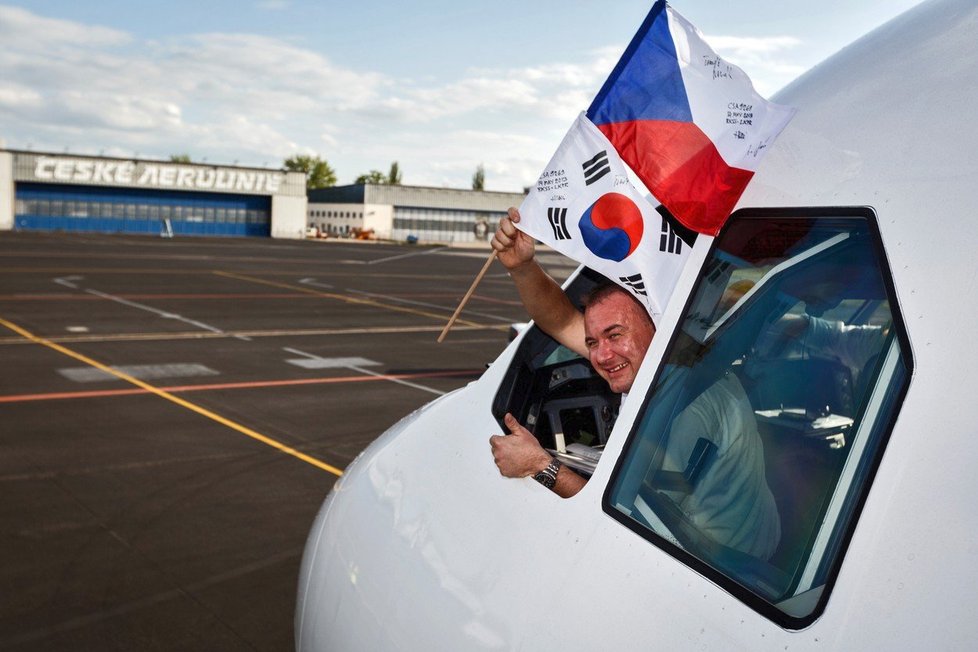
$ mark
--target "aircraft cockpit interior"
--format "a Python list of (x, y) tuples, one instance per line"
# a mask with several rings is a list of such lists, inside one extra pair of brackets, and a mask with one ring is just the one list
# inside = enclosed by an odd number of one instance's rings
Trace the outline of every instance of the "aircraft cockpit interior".
[[(786, 626), (802, 626), (826, 598), (893, 421), (911, 374), (911, 359), (872, 211), (864, 208), (737, 212), (715, 241), (681, 321), (646, 395), (628, 398), (644, 402), (604, 494), (604, 510), (618, 522), (713, 579), (753, 607)], [(495, 398), (492, 412), (499, 421), (508, 410), (530, 429), (549, 451), (586, 476), (593, 472), (613, 426), (620, 401), (587, 363), (534, 328), (524, 339)], [(585, 268), (566, 290), (574, 302), (602, 277)]]

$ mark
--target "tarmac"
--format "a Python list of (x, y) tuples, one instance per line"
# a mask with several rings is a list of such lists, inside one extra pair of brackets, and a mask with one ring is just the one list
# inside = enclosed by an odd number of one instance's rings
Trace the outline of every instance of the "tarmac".
[[(293, 650), (293, 618), (299, 565), (306, 537), (321, 503), (342, 471), (366, 445), (412, 410), (477, 378), (506, 345), (510, 324), (528, 319), (502, 265), (495, 262), (443, 344), (435, 340), (487, 257), (489, 249), (238, 238), (160, 238), (82, 233), (0, 232), (0, 583), (0, 650)], [(557, 278), (566, 277), (573, 265), (543, 252), (540, 257)]]

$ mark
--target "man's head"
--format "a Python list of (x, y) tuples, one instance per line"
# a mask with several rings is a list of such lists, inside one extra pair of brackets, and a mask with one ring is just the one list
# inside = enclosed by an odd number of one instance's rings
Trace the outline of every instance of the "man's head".
[(585, 299), (585, 342), (591, 364), (599, 375), (606, 380), (614, 393), (621, 393), (629, 391), (655, 333), (655, 328), (648, 313), (635, 298), (620, 286), (610, 284), (597, 287)]

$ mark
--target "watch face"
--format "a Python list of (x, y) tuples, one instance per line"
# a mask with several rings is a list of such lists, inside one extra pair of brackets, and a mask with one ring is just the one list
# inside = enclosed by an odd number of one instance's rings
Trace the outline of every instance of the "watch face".
[(546, 473), (542, 471), (534, 475), (534, 479), (549, 489), (553, 488), (555, 484), (555, 478)]
[(546, 468), (538, 472), (533, 476), (536, 481), (542, 484), (549, 489), (553, 489), (556, 483), (557, 474), (560, 468), (561, 464), (556, 458), (552, 458), (551, 461)]

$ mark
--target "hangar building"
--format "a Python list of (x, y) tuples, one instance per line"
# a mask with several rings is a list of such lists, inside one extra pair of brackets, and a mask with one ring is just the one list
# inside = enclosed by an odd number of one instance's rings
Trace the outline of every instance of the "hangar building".
[(372, 230), (377, 238), (401, 241), (412, 239), (428, 242), (468, 242), (488, 239), (495, 232), (495, 226), (510, 206), (519, 206), (525, 197), (523, 193), (497, 192), (401, 185), (374, 184), (366, 183), (312, 190), (308, 192), (307, 225), (325, 235), (341, 237), (360, 230)]
[(0, 149), (0, 229), (84, 231), (192, 235), (303, 237), (305, 233), (307, 200), (304, 173), (270, 169), (32, 152)]

